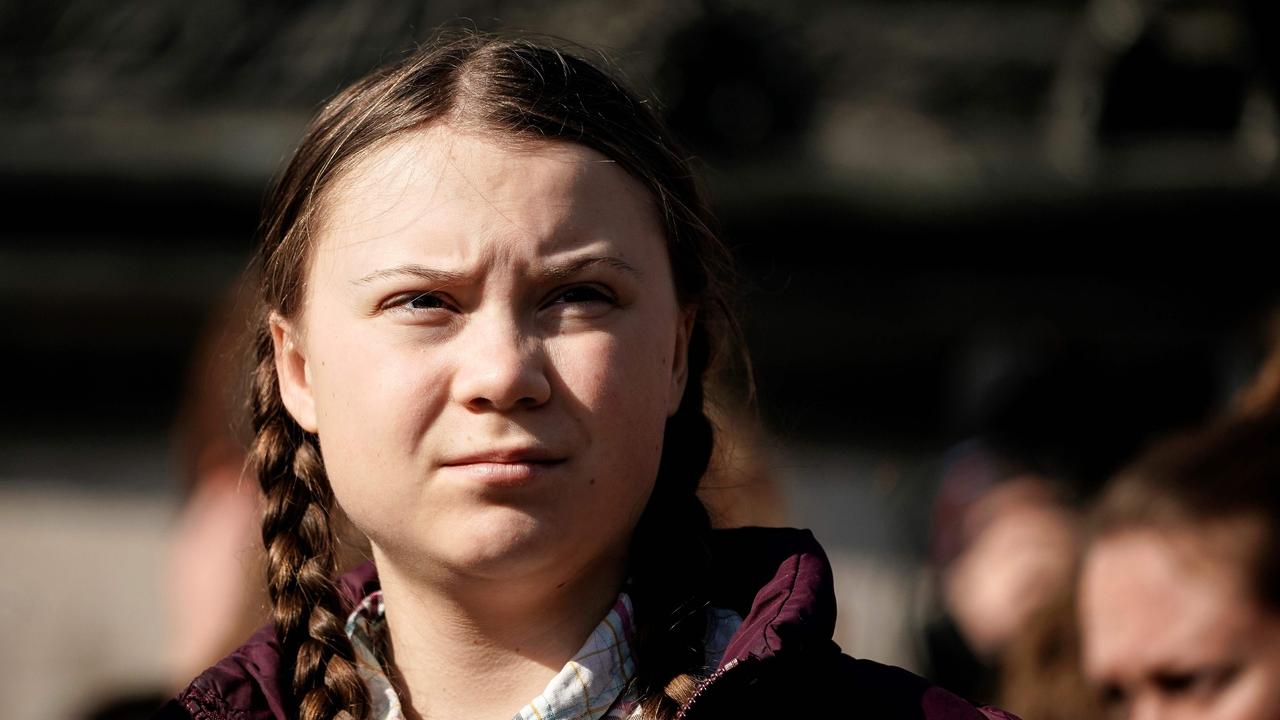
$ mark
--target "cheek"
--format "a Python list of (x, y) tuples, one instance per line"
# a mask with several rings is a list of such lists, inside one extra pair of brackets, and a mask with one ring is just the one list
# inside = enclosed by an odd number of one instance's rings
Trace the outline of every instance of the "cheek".
[(314, 369), (312, 375), (318, 413), (322, 415), (320, 431), (324, 431), (323, 422), (360, 431), (400, 427), (407, 430), (415, 426), (409, 420), (437, 411), (445, 394), (440, 372), (432, 370), (441, 363), (432, 354), (432, 347), (410, 334), (398, 334), (378, 327), (376, 323), (348, 323), (320, 330), (310, 341)]
[(580, 433), (588, 439), (585, 471), (602, 492), (601, 497), (619, 510), (628, 509), (638, 515), (646, 502), (657, 474), (666, 419), (670, 371), (670, 356), (661, 352), (659, 343), (631, 342), (625, 335), (600, 333), (587, 336), (562, 338), (551, 349), (563, 401), (569, 404)]
[(1216, 704), (1211, 718), (1223, 718), (1233, 720), (1273, 720), (1280, 717), (1280, 631), (1275, 627), (1280, 621), (1275, 621), (1270, 628), (1254, 628), (1256, 638), (1263, 639), (1258, 644), (1255, 655), (1249, 659), (1239, 679), (1223, 695)]
[(626, 334), (593, 333), (588, 335), (558, 339), (549, 349), (551, 364), (560, 383), (565, 401), (593, 417), (593, 422), (599, 427), (620, 427), (645, 436), (660, 435), (665, 421), (670, 382), (671, 357), (668, 343), (630, 339)]
[[(386, 338), (363, 337), (356, 331), (344, 335), (335, 332), (317, 340), (320, 360), (312, 374), (320, 442), (330, 482), (340, 503), (354, 518), (361, 514), (359, 505), (371, 502), (370, 497), (383, 496), (377, 506), (385, 509), (385, 499), (414, 492), (413, 484), (392, 482), (397, 478), (412, 479), (415, 475), (415, 461), (421, 451), (423, 429), (430, 426), (446, 399), (445, 388), (420, 345), (388, 343)], [(383, 479), (378, 495), (360, 491), (370, 477)]]

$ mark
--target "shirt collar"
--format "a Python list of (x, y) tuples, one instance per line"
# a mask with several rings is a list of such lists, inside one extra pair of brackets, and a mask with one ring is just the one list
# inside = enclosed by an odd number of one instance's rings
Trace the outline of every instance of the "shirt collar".
[[(514, 716), (512, 720), (612, 720), (629, 717), (637, 706), (637, 700), (629, 690), (635, 669), (631, 648), (633, 614), (630, 598), (622, 592), (614, 605), (591, 634), (584, 645), (551, 681), (543, 691)], [(385, 610), (381, 591), (375, 591), (364, 598), (348, 618), (346, 632), (356, 651), (359, 672), (369, 690), (375, 720), (405, 720), (397, 694), (380, 662), (377, 650), (386, 633)]]

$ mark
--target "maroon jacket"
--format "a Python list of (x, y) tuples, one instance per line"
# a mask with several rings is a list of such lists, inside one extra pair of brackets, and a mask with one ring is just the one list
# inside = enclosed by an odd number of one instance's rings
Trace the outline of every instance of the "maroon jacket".
[[(848, 657), (832, 642), (836, 613), (831, 568), (820, 546), (807, 530), (745, 528), (712, 533), (714, 605), (733, 609), (745, 619), (726, 649), (721, 665), (702, 685), (679, 714), (688, 720), (714, 720), (720, 718), (891, 718), (895, 720), (1017, 720), (1013, 716), (994, 708), (979, 708), (902, 669)], [(246, 644), (205, 672), (160, 711), (159, 718), (207, 720), (285, 720), (285, 688), (281, 686), (279, 646), (270, 628), (263, 628)], [(377, 588), (376, 572), (369, 563), (342, 577), (343, 589), (356, 600)]]

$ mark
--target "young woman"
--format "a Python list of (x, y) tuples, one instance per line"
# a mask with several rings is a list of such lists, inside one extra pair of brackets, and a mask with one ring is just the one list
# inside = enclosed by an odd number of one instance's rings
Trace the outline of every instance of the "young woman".
[[(712, 428), (704, 413), (704, 376), (725, 343), (727, 258), (688, 165), (649, 106), (587, 62), (536, 42), (470, 35), (429, 46), (355, 84), (327, 105), (312, 125), (266, 208), (260, 260), (264, 276), (254, 372), (252, 464), (268, 501), (263, 527), (274, 623), (193, 683), (162, 711), (168, 718), (636, 718), (808, 717), (820, 711), (852, 716), (982, 718), (981, 711), (903, 671), (845, 657), (831, 640), (835, 612), (829, 567), (810, 534), (798, 531), (712, 531), (695, 493), (712, 451)], [(337, 580), (334, 524), (340, 512), (368, 541), (374, 561)]]
[(1096, 534), (1083, 558), (1080, 586), (1079, 609), (1084, 672), (1111, 717), (1156, 720), (1263, 720), (1280, 717), (1280, 405), (1273, 402), (1245, 408), (1245, 413), (1196, 433), (1167, 440), (1120, 475), (1108, 489), (1097, 507)]

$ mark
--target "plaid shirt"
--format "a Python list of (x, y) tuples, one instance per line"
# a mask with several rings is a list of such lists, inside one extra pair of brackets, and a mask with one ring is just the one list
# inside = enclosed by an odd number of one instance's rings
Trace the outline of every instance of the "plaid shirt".
[[(538, 696), (516, 714), (512, 720), (622, 720), (632, 717), (638, 706), (638, 699), (630, 687), (635, 671), (630, 645), (633, 636), (632, 607), (628, 595), (622, 593), (613, 607), (591, 634), (584, 645)], [(379, 720), (405, 720), (399, 699), (374, 650), (385, 639), (386, 627), (383, 597), (380, 591), (368, 595), (351, 614), (345, 630), (352, 641), (359, 660), (359, 670), (369, 690), (373, 705), (373, 717)], [(729, 641), (742, 621), (735, 612), (709, 607), (705, 659), (707, 668), (716, 668)]]

